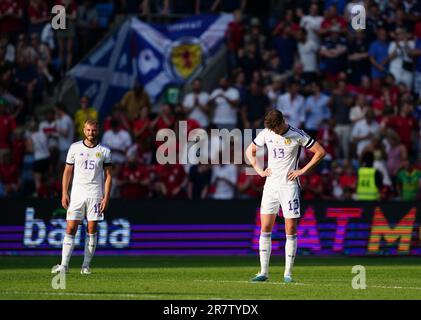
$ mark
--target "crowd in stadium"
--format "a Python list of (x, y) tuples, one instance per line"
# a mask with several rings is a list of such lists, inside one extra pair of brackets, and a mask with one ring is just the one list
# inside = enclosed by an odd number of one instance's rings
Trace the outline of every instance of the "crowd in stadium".
[[(245, 165), (199, 165), (186, 167), (182, 165), (159, 165), (156, 160), (156, 131), (165, 128), (177, 129), (180, 120), (186, 120), (190, 131), (195, 128), (262, 129), (264, 114), (273, 107), (282, 111), (288, 123), (306, 131), (324, 146), (328, 154), (316, 171), (301, 178), (304, 199), (342, 200), (355, 199), (358, 167), (369, 157), (380, 174), (381, 199), (421, 200), (420, 184), (421, 174), (420, 150), (421, 98), (421, 4), (415, 0), (321, 1), (275, 1), (276, 12), (261, 14), (249, 7), (251, 2), (230, 0), (194, 1), (188, 6), (178, 1), (108, 1), (113, 4), (110, 22), (117, 13), (136, 13), (146, 20), (151, 13), (164, 16), (174, 13), (233, 12), (234, 18), (226, 32), (227, 60), (227, 73), (210, 92), (203, 91), (201, 78), (193, 80), (191, 91), (177, 101), (168, 101), (159, 107), (159, 112), (153, 112), (148, 94), (139, 84), (125, 94), (102, 124), (101, 142), (110, 147), (113, 153), (115, 181), (112, 193), (114, 197), (137, 198), (157, 197), (170, 198), (259, 198), (264, 182), (263, 178), (245, 173)], [(99, 23), (98, 8), (93, 1), (2, 0), (0, 7), (0, 197), (33, 196), (43, 198), (60, 196), (61, 190), (61, 176), (68, 148), (72, 142), (82, 138), (82, 127), (85, 119), (99, 117), (87, 96), (80, 97), (80, 105), (74, 115), (67, 112), (68, 106), (61, 102), (39, 115), (37, 109), (67, 71), (91, 48), (98, 36), (107, 32), (108, 27)], [(68, 9), (69, 29), (54, 32), (48, 23), (52, 4), (64, 4)], [(367, 14), (365, 30), (353, 30), (350, 23), (352, 6), (363, 3)], [(310, 155), (303, 152), (300, 160), (305, 163)]]

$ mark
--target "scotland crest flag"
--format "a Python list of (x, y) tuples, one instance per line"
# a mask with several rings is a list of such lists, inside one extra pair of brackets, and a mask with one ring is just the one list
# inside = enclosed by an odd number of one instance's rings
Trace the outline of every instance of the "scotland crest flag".
[(94, 107), (98, 110), (101, 119), (105, 117), (111, 109), (136, 82), (142, 83), (154, 103), (168, 85), (181, 85), (202, 71), (208, 60), (218, 51), (224, 40), (224, 36), (228, 25), (234, 18), (230, 13), (220, 15), (205, 15), (193, 16), (179, 21), (173, 24), (147, 24), (134, 17), (123, 23), (117, 31), (112, 34), (91, 54), (70, 70), (69, 75), (75, 79), (79, 96), (87, 95), (91, 100)]

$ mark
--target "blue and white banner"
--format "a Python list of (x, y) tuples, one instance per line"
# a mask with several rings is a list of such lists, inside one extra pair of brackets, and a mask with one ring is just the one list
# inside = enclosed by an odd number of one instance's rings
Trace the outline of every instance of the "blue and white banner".
[(136, 82), (143, 84), (153, 103), (168, 85), (181, 85), (205, 68), (207, 62), (217, 51), (223, 42), (225, 33), (228, 25), (233, 19), (231, 14), (216, 15), (203, 15), (190, 17), (173, 24), (158, 25), (145, 23), (136, 18), (132, 18), (121, 25), (118, 31), (107, 38), (93, 53), (83, 60), (70, 71), (70, 75), (75, 79), (79, 95), (86, 95), (91, 98), (92, 104), (99, 112), (101, 118), (105, 117), (111, 109)]

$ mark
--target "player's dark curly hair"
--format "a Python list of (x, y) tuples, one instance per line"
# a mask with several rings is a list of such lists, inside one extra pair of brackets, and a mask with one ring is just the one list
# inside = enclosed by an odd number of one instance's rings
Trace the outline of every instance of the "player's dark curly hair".
[(264, 120), (264, 124), (265, 128), (267, 128), (278, 134), (282, 133), (284, 123), (284, 119), (283, 115), (279, 110), (273, 109), (267, 113)]

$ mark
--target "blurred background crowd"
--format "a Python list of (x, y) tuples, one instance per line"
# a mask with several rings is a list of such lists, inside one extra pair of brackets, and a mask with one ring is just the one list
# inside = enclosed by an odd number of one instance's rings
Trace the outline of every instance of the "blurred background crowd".
[[(100, 141), (111, 148), (115, 165), (112, 196), (127, 198), (206, 198), (223, 199), (260, 197), (264, 182), (263, 178), (245, 173), (246, 165), (159, 165), (155, 155), (159, 144), (155, 139), (158, 130), (166, 128), (177, 130), (180, 120), (186, 120), (188, 131), (198, 128), (261, 129), (266, 111), (276, 108), (283, 112), (288, 123), (304, 130), (319, 141), (327, 151), (327, 156), (315, 171), (301, 178), (304, 199), (341, 200), (356, 199), (357, 173), (362, 166), (376, 168), (376, 181), (381, 199), (404, 200), (420, 200), (421, 159), (420, 155), (421, 111), (421, 2), (415, 0), (319, 1), (313, 0), (269, 1), (263, 6), (251, 0), (203, 0), (121, 1), (27, 0), (0, 0), (0, 197), (58, 197), (61, 192), (61, 176), (68, 148), (72, 142), (82, 138), (82, 124), (88, 118), (98, 119), (98, 114), (88, 97), (83, 96), (75, 113), (69, 114), (70, 107), (59, 101), (54, 103), (54, 108), (43, 108), (44, 101), (54, 95), (55, 87), (69, 69), (79, 61), (107, 33), (111, 22), (132, 13), (147, 21), (169, 22), (191, 14), (229, 12), (235, 15), (226, 32), (227, 71), (211, 91), (205, 91), (199, 78), (193, 80), (191, 90), (182, 96), (164, 101), (157, 110), (153, 109), (147, 93), (139, 83), (127, 93), (102, 122)], [(55, 31), (49, 25), (51, 7), (55, 4), (66, 5), (68, 29)], [(358, 31), (351, 28), (352, 8), (359, 3), (365, 6), (367, 15), (366, 29)], [(302, 152), (300, 162), (306, 163), (312, 153)]]

